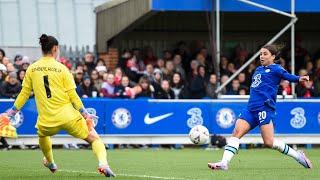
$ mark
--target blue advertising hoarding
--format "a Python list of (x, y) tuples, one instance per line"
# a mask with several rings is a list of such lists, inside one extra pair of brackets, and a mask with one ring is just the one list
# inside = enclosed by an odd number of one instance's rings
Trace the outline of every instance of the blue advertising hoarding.
[[(242, 109), (246, 107), (246, 100), (151, 100), (143, 99), (131, 100), (109, 99), (83, 99), (84, 105), (100, 117), (95, 128), (99, 134), (116, 135), (179, 135), (188, 134), (190, 128), (196, 125), (201, 124), (207, 127), (211, 133), (220, 134), (231, 134), (236, 120)], [(320, 99), (299, 100), (283, 100), (277, 103), (277, 115), (274, 121), (275, 127), (275, 133), (280, 134), (320, 134)], [(21, 112), (17, 115), (14, 123), (18, 128), (18, 135), (36, 135), (36, 130), (35, 126), (37, 115), (34, 99), (32, 99), (26, 103)], [(0, 101), (0, 108), (4, 111), (13, 105), (13, 101)], [(259, 127), (249, 133), (254, 134), (259, 133)]]

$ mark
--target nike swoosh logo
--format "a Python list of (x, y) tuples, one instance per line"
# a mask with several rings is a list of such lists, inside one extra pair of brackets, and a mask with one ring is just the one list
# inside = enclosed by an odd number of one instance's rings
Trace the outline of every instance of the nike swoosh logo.
[(163, 115), (150, 118), (150, 114), (148, 113), (147, 113), (144, 118), (145, 125), (146, 124), (153, 124), (166, 118), (172, 115), (174, 114), (172, 113), (168, 113)]

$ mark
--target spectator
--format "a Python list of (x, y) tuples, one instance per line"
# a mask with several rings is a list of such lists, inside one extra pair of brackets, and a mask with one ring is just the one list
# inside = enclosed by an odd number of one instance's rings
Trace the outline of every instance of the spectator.
[[(227, 75), (222, 75), (220, 81), (221, 85), (223, 85), (229, 78), (229, 76)], [(227, 89), (229, 89), (230, 85), (229, 83), (228, 85), (223, 88), (220, 92), (221, 94), (225, 95), (227, 93)]]
[(314, 83), (314, 97), (320, 97), (320, 76), (316, 76)]
[(140, 49), (136, 48), (133, 48), (132, 51), (132, 56), (137, 60), (138, 70), (140, 71), (144, 71), (146, 68), (143, 60), (142, 57)]
[(87, 69), (87, 73), (90, 74), (91, 74), (92, 70), (94, 70), (96, 66), (94, 61), (94, 57), (93, 53), (89, 52), (87, 52), (84, 57), (84, 65), (85, 65)]
[(5, 57), (5, 51), (4, 50), (0, 48), (0, 64), (4, 63), (2, 62), (4, 57)]
[(247, 88), (245, 87), (240, 87), (239, 91), (239, 95), (246, 95), (247, 93)]
[(2, 97), (9, 98), (16, 98), (19, 93), (21, 89), (21, 84), (18, 80), (17, 78), (17, 74), (15, 72), (11, 72), (8, 74), (7, 81), (2, 84), (2, 93), (1, 91)]
[(209, 82), (206, 88), (206, 96), (211, 97), (209, 98), (216, 99), (217, 97), (217, 93), (215, 93), (215, 91), (217, 88), (217, 79), (216, 74), (211, 74), (210, 77)]
[(25, 76), (26, 71), (23, 69), (22, 69), (17, 72), (18, 76), (18, 79), (21, 84), (22, 84), (22, 82)]
[(308, 61), (306, 64), (306, 68), (307, 72), (308, 75), (313, 78), (314, 76), (314, 67), (312, 61)]
[(116, 97), (124, 98), (128, 98), (130, 97), (126, 92), (126, 88), (131, 88), (130, 84), (130, 80), (129, 80), (128, 76), (124, 76), (126, 75), (122, 76), (121, 83), (121, 84), (115, 87), (114, 92)]
[(196, 60), (192, 60), (190, 66), (191, 70), (188, 75), (188, 79), (189, 81), (193, 79), (197, 76), (198, 72), (197, 71), (197, 67), (199, 66), (199, 62)]
[(202, 47), (200, 50), (199, 54), (200, 54), (205, 58), (205, 62), (206, 72), (210, 74), (211, 73), (214, 71), (212, 56), (210, 54), (209, 56), (208, 49), (206, 47)]
[(148, 79), (151, 83), (154, 79), (153, 78), (154, 69), (152, 64), (147, 64), (146, 67), (146, 71), (144, 73), (145, 76), (149, 78)]
[(23, 56), (21, 63), (21, 69), (26, 71), (30, 64), (30, 61), (28, 56)]
[(182, 60), (181, 55), (177, 54), (174, 56), (173, 62), (175, 67), (175, 71), (180, 73), (182, 78), (182, 79), (186, 79), (186, 75), (185, 70), (184, 70), (182, 65), (181, 62)]
[(101, 78), (100, 78), (97, 70), (92, 70), (91, 75), (91, 79), (93, 84), (97, 90), (99, 93), (101, 89), (101, 87), (103, 82)]
[(190, 85), (190, 95), (192, 99), (200, 99), (206, 96), (205, 79), (205, 67), (203, 65), (199, 65), (197, 69), (197, 76), (195, 78), (191, 80)]
[(165, 50), (163, 53), (163, 57), (164, 61), (171, 61), (173, 59), (173, 55), (172, 54), (169, 50)]
[(296, 87), (297, 98), (298, 97), (309, 98), (314, 96), (314, 89), (313, 82), (311, 79), (310, 81), (302, 82), (299, 83)]
[(230, 76), (233, 75), (236, 71), (234, 63), (230, 62), (229, 64), (228, 62), (227, 68), (227, 72), (228, 74), (226, 75)]
[(146, 55), (144, 59), (144, 64), (155, 64), (157, 60), (156, 56), (155, 56), (153, 51), (151, 47), (148, 47), (146, 50)]
[(157, 68), (159, 69), (163, 72), (165, 68), (165, 61), (164, 60), (159, 58), (158, 60), (157, 58), (156, 67)]
[(151, 82), (152, 86), (153, 86), (155, 91), (159, 91), (161, 88), (161, 82), (163, 78), (163, 74), (161, 70), (157, 68), (155, 70), (154, 68), (153, 79)]
[(21, 69), (22, 62), (21, 64), (22, 61), (22, 58), (24, 58), (20, 55), (16, 55), (14, 59), (14, 68), (17, 70)]
[(80, 85), (76, 89), (79, 96), (80, 97), (82, 98), (97, 97), (98, 91), (97, 89), (92, 82), (89, 76), (87, 75), (86, 74), (83, 78), (83, 80)]
[(222, 56), (221, 58), (220, 67), (220, 74), (223, 75), (228, 74), (227, 66), (228, 66), (229, 61), (226, 57)]
[(173, 77), (171, 83), (171, 90), (173, 91), (174, 95), (174, 99), (185, 99), (189, 96), (188, 95), (187, 89), (181, 74), (179, 72), (175, 72), (173, 75)]
[(82, 82), (84, 74), (83, 70), (79, 69), (75, 71), (75, 76), (74, 81), (75, 79), (76, 86), (80, 85), (81, 81)]
[(121, 84), (121, 80), (123, 75), (123, 73), (120, 67), (119, 67), (115, 69), (114, 82), (115, 86), (120, 85)]
[(280, 84), (280, 88), (278, 89), (281, 89), (281, 95), (291, 95), (291, 89), (290, 82), (286, 80), (282, 80)]
[[(5, 81), (7, 69), (6, 66), (0, 63), (0, 87), (1, 87), (3, 82)], [(1, 96), (1, 92), (0, 94)]]
[(249, 84), (247, 79), (245, 73), (239, 73), (238, 78), (241, 88), (242, 87), (248, 88)]
[[(299, 83), (296, 87), (297, 98), (298, 97), (300, 97), (309, 98), (314, 96), (314, 90), (313, 81), (311, 80), (309, 81), (303, 82), (299, 82)], [(301, 69), (299, 72), (299, 76), (303, 76), (308, 74), (307, 73), (306, 69)]]
[(12, 72), (16, 72), (17, 70), (12, 63), (8, 62), (10, 63), (7, 63), (6, 67), (7, 69), (8, 74), (9, 73)]
[(6, 66), (10, 63), (10, 59), (6, 57), (3, 57), (2, 62), (2, 64)]
[(152, 85), (151, 86), (150, 82), (146, 76), (142, 76), (139, 80), (139, 82), (137, 86), (138, 91), (137, 89), (136, 96), (134, 97), (138, 98), (142, 98), (140, 97), (147, 98), (154, 98), (154, 89)]
[(104, 75), (105, 79), (104, 77), (104, 82), (102, 83), (101, 92), (103, 97), (108, 97), (110, 98), (115, 97), (114, 90), (115, 87), (114, 82), (114, 75), (112, 73), (108, 73)]
[(164, 74), (164, 79), (172, 79), (172, 78), (175, 68), (172, 60), (170, 60), (166, 61), (166, 63), (165, 67), (166, 67), (163, 72)]
[(156, 93), (155, 96), (156, 99), (175, 99), (175, 97), (174, 93), (171, 89), (169, 83), (169, 81), (165, 79), (164, 80), (163, 79), (161, 83), (161, 87), (160, 91), (156, 92), (154, 93)]
[(102, 78), (105, 73), (107, 73), (107, 68), (103, 65), (97, 65), (95, 69), (98, 73), (98, 77), (101, 78)]
[(227, 95), (239, 95), (240, 84), (238, 79), (233, 79), (232, 82), (231, 88), (228, 90)]

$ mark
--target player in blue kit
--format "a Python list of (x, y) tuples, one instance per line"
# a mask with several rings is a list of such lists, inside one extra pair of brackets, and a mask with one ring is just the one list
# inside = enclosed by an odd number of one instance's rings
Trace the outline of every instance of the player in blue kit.
[(274, 139), (274, 129), (273, 122), (276, 115), (275, 106), (277, 93), (279, 84), (282, 78), (291, 82), (308, 81), (310, 76), (296, 76), (290, 74), (278, 64), (274, 64), (278, 51), (275, 45), (266, 45), (260, 49), (260, 58), (261, 66), (257, 67), (253, 76), (250, 91), (250, 98), (246, 109), (241, 112), (234, 128), (232, 136), (229, 140), (225, 148), (222, 160), (216, 163), (208, 163), (208, 167), (214, 170), (228, 170), (228, 165), (232, 158), (237, 152), (239, 147), (240, 139), (252, 129), (253, 129), (259, 125), (262, 138), (266, 147), (275, 149), (286, 155), (290, 156), (306, 168), (312, 168), (312, 164), (311, 162), (302, 151), (296, 151), (283, 142), (278, 140)]

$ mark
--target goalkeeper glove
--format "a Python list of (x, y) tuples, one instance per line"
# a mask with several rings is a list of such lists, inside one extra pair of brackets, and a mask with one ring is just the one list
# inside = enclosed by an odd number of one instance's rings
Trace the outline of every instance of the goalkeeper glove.
[(10, 119), (11, 119), (15, 116), (18, 111), (18, 109), (14, 106), (11, 107), (11, 108), (6, 111), (6, 113), (9, 118)]
[(93, 114), (91, 114), (84, 108), (82, 108), (79, 110), (82, 116), (86, 119), (99, 119), (99, 117)]

